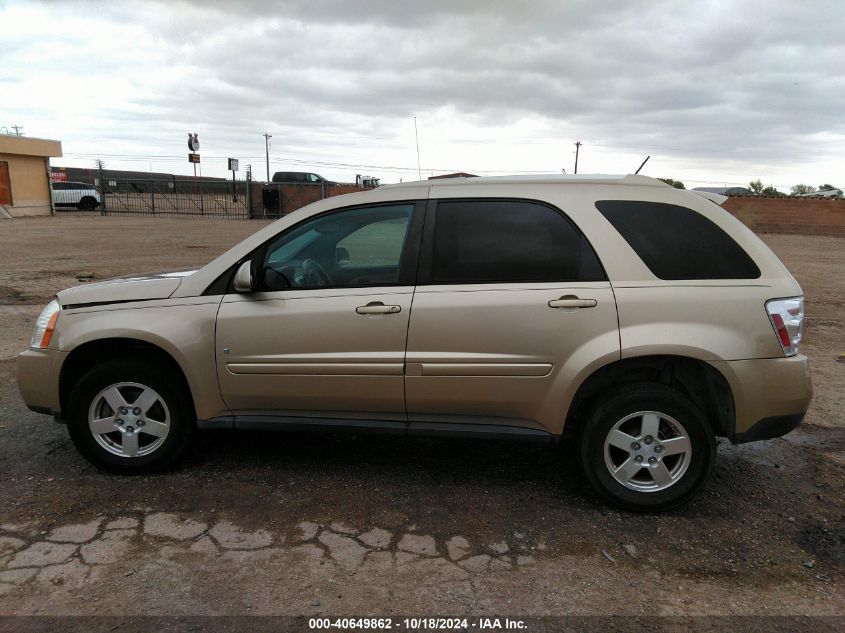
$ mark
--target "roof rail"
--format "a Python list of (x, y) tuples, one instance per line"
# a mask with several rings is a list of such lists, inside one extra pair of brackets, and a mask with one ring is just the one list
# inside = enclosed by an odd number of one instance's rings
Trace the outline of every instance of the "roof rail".
[(518, 184), (618, 184), (642, 186), (668, 187), (671, 186), (657, 179), (639, 175), (575, 174), (540, 174), (532, 175), (514, 175), (479, 177), (459, 177), (429, 181), (413, 181), (395, 184), (388, 184), (381, 187), (392, 187), (417, 186), (424, 184), (434, 187), (466, 185), (489, 185), (513, 183)]

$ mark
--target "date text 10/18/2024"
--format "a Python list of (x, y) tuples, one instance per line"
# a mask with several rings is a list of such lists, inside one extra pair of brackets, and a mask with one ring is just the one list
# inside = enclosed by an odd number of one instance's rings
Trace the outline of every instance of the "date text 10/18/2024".
[(413, 630), (467, 630), (471, 629), (484, 630), (524, 630), (528, 627), (523, 620), (517, 619), (491, 617), (487, 618), (442, 618), (430, 617), (408, 618), (310, 618), (308, 624), (310, 630), (388, 630), (392, 629)]

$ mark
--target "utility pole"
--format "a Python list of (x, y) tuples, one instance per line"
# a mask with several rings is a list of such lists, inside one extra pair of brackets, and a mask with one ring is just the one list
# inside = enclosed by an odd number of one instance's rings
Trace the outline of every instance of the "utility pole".
[(576, 175), (578, 172), (578, 166), (579, 150), (582, 143), (579, 141), (575, 143), (576, 151), (575, 161), (574, 172)]
[(266, 166), (267, 182), (271, 181), (270, 180), (269, 163), (269, 139), (273, 137), (266, 132), (262, 135), (265, 137), (265, 146)]

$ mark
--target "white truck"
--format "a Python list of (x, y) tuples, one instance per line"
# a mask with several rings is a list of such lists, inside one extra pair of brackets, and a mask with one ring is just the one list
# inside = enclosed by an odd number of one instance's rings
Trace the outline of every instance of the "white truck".
[(380, 179), (373, 176), (357, 174), (356, 177), (356, 185), (360, 187), (370, 188), (374, 188), (379, 187), (380, 183)]

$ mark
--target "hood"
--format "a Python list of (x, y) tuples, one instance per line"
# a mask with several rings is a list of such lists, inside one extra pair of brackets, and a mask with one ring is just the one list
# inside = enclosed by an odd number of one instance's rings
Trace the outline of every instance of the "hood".
[(106, 280), (73, 287), (61, 291), (57, 294), (60, 303), (64, 309), (79, 307), (136, 301), (142, 301), (169, 298), (179, 286), (183, 278), (197, 271), (183, 271), (142, 274), (134, 276), (114, 278)]

